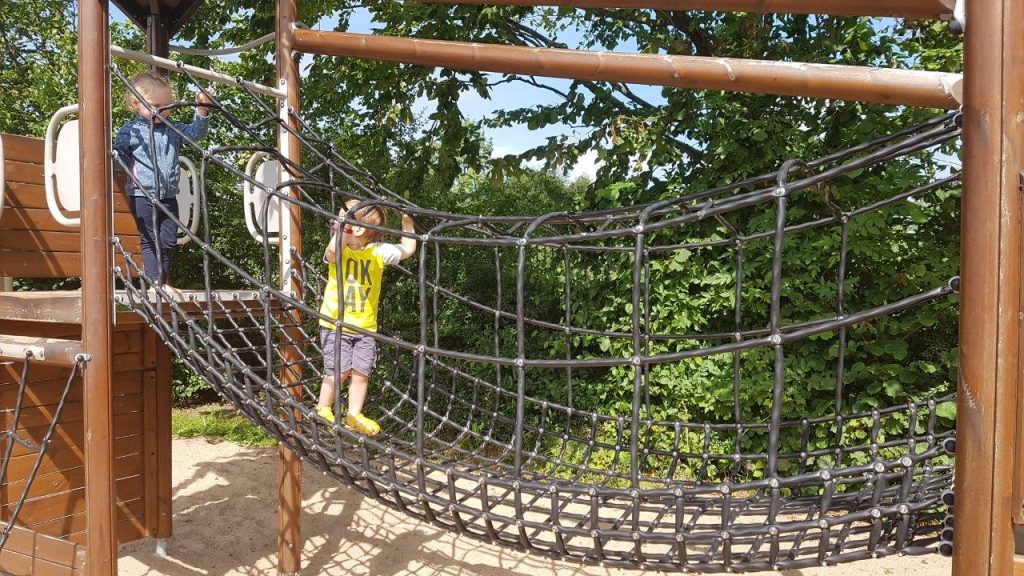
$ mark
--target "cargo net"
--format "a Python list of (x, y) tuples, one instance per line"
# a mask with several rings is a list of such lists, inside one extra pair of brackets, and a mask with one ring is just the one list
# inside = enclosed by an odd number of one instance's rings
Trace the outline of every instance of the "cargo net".
[[(32, 528), (19, 524), (19, 517), (24, 506), (33, 499), (50, 494), (48, 486), (34, 487), (37, 476), (53, 471), (46, 469), (48, 448), (57, 431), (68, 403), (79, 371), (86, 358), (83, 354), (76, 357), (69, 372), (67, 368), (56, 370), (50, 366), (40, 366), (32, 351), (19, 344), (13, 347), (24, 351), (24, 360), (11, 363), (9, 354), (3, 354), (5, 361), (0, 362), (0, 397), (3, 401), (1, 414), (3, 423), (0, 468), (1, 509), (0, 524), (0, 550), (4, 549), (13, 532), (22, 528)], [(0, 353), (6, 352), (4, 344), (0, 344)]]
[[(212, 136), (232, 144), (185, 141), (182, 149), (200, 163), (196, 230), (165, 209), (191, 244), (176, 255), (171, 277), (194, 274), (195, 284), (167, 290), (142, 275), (140, 255), (115, 238), (121, 262), (114, 272), (123, 289), (117, 302), (142, 314), (182, 361), (243, 414), (325, 473), (396, 510), (468, 536), (533, 553), (611, 566), (698, 571), (786, 569), (937, 549), (946, 509), (940, 496), (952, 486), (952, 458), (943, 445), (953, 437), (960, 173), (933, 160), (953, 153), (960, 131), (950, 114), (815, 161), (788, 160), (776, 172), (700, 192), (632, 206), (577, 213), (507, 216), (454, 214), (416, 206), (353, 165), (299, 116), (242, 85), (212, 94)], [(388, 210), (387, 239), (399, 242), (398, 212), (415, 217), (416, 256), (386, 270), (375, 339), (380, 354), (364, 413), (380, 422), (382, 433), (372, 438), (320, 418), (314, 410), (325, 367), (319, 337), (322, 303), (328, 266), (323, 259), (331, 225), (354, 222), (340, 207), (353, 198)], [(257, 227), (253, 244), (242, 245), (222, 231), (242, 225), (238, 187), (263, 197), (244, 206)], [(280, 164), (291, 178), (282, 182), (244, 170), (253, 153)], [(299, 165), (277, 150), (279, 128), (302, 151)], [(942, 266), (931, 269), (920, 260), (934, 251), (946, 251)], [(302, 237), (290, 237), (287, 220), (279, 214), (301, 223)], [(334, 413), (344, 414), (346, 385), (341, 385)]]

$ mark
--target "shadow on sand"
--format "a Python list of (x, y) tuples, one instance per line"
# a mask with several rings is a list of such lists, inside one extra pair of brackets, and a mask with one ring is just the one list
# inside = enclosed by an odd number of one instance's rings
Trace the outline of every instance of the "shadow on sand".
[[(174, 440), (174, 473), (173, 486), (174, 536), (169, 543), (167, 557), (156, 556), (154, 540), (144, 540), (123, 545), (120, 552), (119, 574), (184, 576), (222, 574), (272, 575), (276, 572), (277, 505), (277, 450), (272, 448), (246, 449), (230, 443), (211, 443), (202, 439)], [(304, 507), (302, 520), (303, 554), (303, 574), (397, 576), (478, 576), (500, 574), (513, 576), (617, 574), (629, 573), (538, 558), (465, 538), (457, 537), (431, 525), (418, 522), (366, 498), (307, 465), (303, 478)]]
[[(156, 556), (154, 540), (144, 540), (123, 545), (120, 552), (119, 573), (123, 576), (276, 575), (277, 503), (277, 450), (272, 448), (246, 449), (229, 442), (213, 443), (203, 439), (176, 439), (173, 444), (173, 485), (174, 533), (167, 557)], [(304, 469), (302, 535), (304, 540), (303, 575), (440, 576), (647, 576), (655, 572), (617, 570), (557, 561), (529, 555), (455, 535), (403, 515), (357, 493), (308, 466)], [(766, 573), (784, 576), (949, 576), (950, 560), (931, 554), (923, 557), (888, 558), (829, 567)]]

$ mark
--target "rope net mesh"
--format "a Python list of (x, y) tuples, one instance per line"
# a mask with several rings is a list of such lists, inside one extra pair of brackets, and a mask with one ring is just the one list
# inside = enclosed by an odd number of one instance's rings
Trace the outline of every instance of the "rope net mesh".
[[(885, 302), (867, 294), (849, 271), (872, 267), (872, 255), (850, 250), (851, 239), (877, 235), (879, 246), (908, 242), (922, 230), (912, 222), (894, 226), (902, 209), (932, 206), (958, 194), (960, 174), (947, 169), (913, 187), (853, 205), (839, 201), (831, 188), (838, 181), (875, 185), (892, 177), (886, 167), (924, 172), (920, 155), (954, 143), (960, 132), (951, 114), (815, 161), (789, 161), (770, 174), (677, 198), (601, 211), (523, 216), (478, 216), (446, 213), (413, 205), (352, 164), (297, 115), (244, 88), (214, 95), (212, 122), (247, 141), (244, 145), (206, 147), (183, 136), (188, 153), (201, 162), (198, 233), (177, 221), (203, 277), (203, 286), (180, 293), (150, 284), (140, 269), (141, 258), (113, 239), (127, 266), (114, 271), (124, 291), (117, 301), (141, 314), (180, 358), (237, 409), (326, 474), (407, 514), (460, 533), (531, 552), (608, 565), (699, 571), (793, 568), (893, 554), (935, 551), (946, 510), (940, 496), (952, 486), (952, 459), (943, 446), (954, 434), (942, 411), (953, 399), (954, 383), (936, 373), (927, 396), (866, 408), (856, 402), (850, 349), (868, 345), (877, 322), (926, 309), (955, 314), (955, 276), (925, 288), (899, 280)], [(367, 412), (379, 421), (383, 433), (370, 438), (322, 419), (313, 411), (324, 369), (318, 335), (320, 312), (328, 266), (321, 260), (331, 224), (353, 222), (339, 207), (352, 198), (416, 218), (417, 256), (388, 270), (381, 302), (378, 370), (371, 380)], [(274, 200), (250, 208), (263, 231), (272, 229), (275, 206), (301, 220), (303, 241), (266, 234), (243, 252), (224, 242), (217, 231), (238, 223), (236, 187), (245, 182)], [(240, 169), (252, 153), (264, 153), (290, 171), (292, 180), (269, 186)], [(665, 383), (690, 378), (709, 383), (671, 418), (664, 418)], [(676, 333), (680, 298), (725, 302), (692, 321), (692, 333)], [(671, 284), (679, 265), (722, 271), (702, 287)], [(592, 383), (609, 381), (626, 390), (626, 405), (603, 408)], [(276, 149), (278, 128), (301, 142), (302, 165), (291, 162)], [(786, 272), (812, 265), (823, 270), (812, 286)], [(818, 247), (817, 261), (786, 259), (797, 248)], [(708, 393), (724, 400), (729, 409), (700, 411)], [(795, 391), (815, 388), (813, 418)], [(793, 366), (815, 350), (816, 366)], [(399, 239), (399, 227), (385, 224), (379, 229)], [(614, 321), (597, 312), (618, 307)], [(632, 295), (625, 309), (614, 295)], [(112, 75), (133, 90), (117, 67)], [(344, 413), (341, 392), (334, 413)]]
[[(0, 398), (4, 399), (4, 408), (0, 413), (3, 423), (0, 466), (0, 485), (3, 495), (3, 505), (0, 509), (0, 550), (4, 549), (12, 532), (19, 523), (19, 516), (26, 503), (48, 493), (46, 488), (33, 489), (36, 480), (47, 461), (47, 452), (51, 441), (61, 424), (63, 414), (74, 390), (78, 373), (85, 360), (82, 356), (76, 359), (69, 372), (64, 369), (56, 371), (52, 367), (38, 366), (31, 352), (26, 352), (24, 360), (19, 362), (0, 362)], [(44, 474), (54, 471), (49, 468)], [(80, 395), (80, 386), (76, 388)]]

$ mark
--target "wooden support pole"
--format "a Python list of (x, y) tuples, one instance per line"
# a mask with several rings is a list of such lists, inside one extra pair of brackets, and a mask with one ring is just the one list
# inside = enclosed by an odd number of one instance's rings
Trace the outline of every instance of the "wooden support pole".
[[(302, 501), (301, 480), (301, 458), (294, 452), (282, 444), (279, 448), (279, 516), (278, 569), (280, 573), (297, 574), (301, 567), (302, 542), (300, 526)], [(278, 100), (282, 118), (291, 129), (299, 130), (294, 115), (299, 113), (299, 76), (297, 63), (293, 58), (293, 32), (297, 14), (297, 0), (278, 0), (276, 25), (278, 86), (286, 88), (287, 98)], [(298, 258), (292, 257), (292, 252), (302, 255), (302, 211), (296, 203), (285, 202), (282, 211), (280, 253), (282, 290), (293, 292), (296, 298), (302, 299), (301, 271)], [(288, 326), (281, 338), (281, 355), (283, 366), (280, 376), (281, 383), (297, 400), (301, 401), (301, 352), (298, 348), (304, 339), (301, 314), (295, 309), (286, 312)], [(282, 155), (296, 164), (300, 163), (300, 144), (297, 138), (284, 129), (279, 127), (278, 145)], [(297, 190), (288, 187), (286, 193), (297, 200), (299, 196)], [(282, 173), (282, 183), (292, 176)], [(295, 418), (301, 417), (296, 411)]]
[(1022, 148), (1024, 108), (1024, 37), (1019, 30), (1024, 8), (1020, 0), (980, 0), (967, 3), (964, 74), (964, 186), (963, 190), (958, 395), (953, 573), (957, 576), (1001, 576), (1013, 573), (1013, 542), (1012, 519), (1021, 504), (1019, 487), (1013, 500), (1014, 469), (1023, 463), (1014, 459), (1015, 442), (1021, 446), (1015, 423), (1021, 395), (1021, 198), (1019, 173), (1024, 163)]
[(173, 534), (172, 500), (173, 496), (172, 483), (172, 425), (171, 421), (172, 395), (172, 351), (154, 335), (156, 355), (155, 386), (156, 406), (156, 419), (154, 427), (149, 433), (156, 435), (157, 503), (157, 511), (158, 517), (154, 537), (162, 540), (170, 538)]
[[(165, 58), (169, 58), (169, 45), (170, 39), (168, 27), (168, 18), (160, 14), (152, 14), (147, 18), (145, 33), (146, 32), (148, 53), (154, 56)], [(150, 64), (149, 69), (155, 72), (159, 69), (154, 65)]]
[(815, 14), (846, 16), (885, 16), (924, 19), (933, 19), (950, 15), (953, 10), (954, 0), (904, 0), (897, 2), (889, 0), (651, 0), (419, 0), (424, 3), (505, 5), (524, 6), (553, 6), (596, 9), (633, 9), (679, 11), (687, 10), (737, 12)]
[(86, 486), (86, 574), (90, 576), (109, 576), (117, 573), (117, 548), (113, 459), (112, 328), (112, 204), (110, 108), (109, 57), (109, 8), (107, 0), (79, 0), (79, 124), (80, 128), (82, 296), (83, 347), (91, 358), (83, 370)]
[[(147, 474), (147, 526), (151, 537), (163, 540), (170, 538), (173, 532), (171, 471), (172, 461), (171, 420), (172, 385), (172, 354), (170, 349), (159, 340), (154, 332), (147, 330), (145, 337), (151, 341), (156, 358), (153, 385), (146, 393), (147, 418), (146, 423), (147, 448), (152, 450), (148, 463), (154, 473), (151, 477)], [(151, 14), (146, 21), (147, 53), (160, 58), (169, 58), (170, 52), (171, 22), (166, 14)], [(150, 70), (155, 71), (159, 69), (155, 64), (150, 64)]]
[(961, 77), (957, 74), (867, 67), (688, 56), (594, 52), (381, 36), (341, 32), (300, 29), (295, 31), (295, 49), (303, 52), (370, 59), (455, 69), (601, 81), (863, 101), (889, 104), (952, 109), (959, 107)]

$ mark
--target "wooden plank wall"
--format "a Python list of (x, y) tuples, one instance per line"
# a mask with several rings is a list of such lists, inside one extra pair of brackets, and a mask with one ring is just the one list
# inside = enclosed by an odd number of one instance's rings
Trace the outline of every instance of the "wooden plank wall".
[(14, 527), (0, 555), (0, 569), (5, 574), (13, 576), (79, 576), (84, 574), (85, 550), (83, 545), (43, 535), (30, 530)]
[[(43, 167), (44, 144), (42, 139), (0, 133), (3, 140), (5, 189), (4, 208), (0, 221), (0, 277), (33, 278), (56, 278), (79, 277), (81, 273), (80, 238), (79, 229), (62, 226), (54, 220), (48, 209), (45, 196)], [(123, 181), (115, 178), (114, 211), (115, 231), (131, 254), (139, 254), (139, 240), (137, 228), (131, 215), (123, 189)], [(124, 269), (123, 259), (115, 252), (115, 263)], [(141, 258), (135, 257), (135, 261), (141, 266)]]
[[(146, 536), (167, 538), (170, 534), (170, 375), (157, 378), (158, 346), (162, 346), (144, 323), (122, 323), (115, 327), (113, 343), (114, 348), (115, 438), (114, 445), (119, 541), (126, 542)], [(49, 447), (17, 521), (17, 525), (40, 534), (84, 545), (86, 516), (84, 486), (82, 385), (77, 377), (61, 417), (61, 424)], [(70, 371), (65, 368), (32, 365), (30, 375), (31, 385), (27, 391), (18, 425), (19, 433), (39, 442), (45, 434)], [(35, 459), (35, 454), (18, 445), (0, 491), (0, 520), (7, 521), (19, 498)], [(0, 333), (44, 336), (80, 339), (81, 325), (0, 320)], [(22, 363), (7, 363), (0, 365), (0, 430), (11, 426)], [(4, 556), (0, 554), (0, 573), (9, 571)]]

